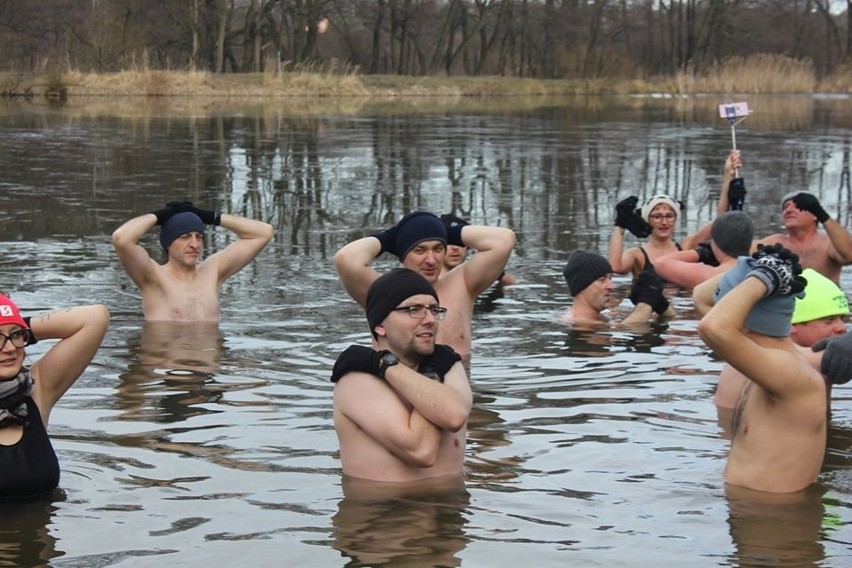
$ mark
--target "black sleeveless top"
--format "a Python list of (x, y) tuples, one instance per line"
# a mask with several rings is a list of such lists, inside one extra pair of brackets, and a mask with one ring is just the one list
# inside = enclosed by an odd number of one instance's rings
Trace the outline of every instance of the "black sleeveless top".
[[(643, 255), (645, 260), (645, 264), (642, 272), (648, 271), (656, 273), (653, 265), (651, 261), (649, 256), (643, 247), (640, 246), (639, 249)], [(674, 243), (678, 251), (682, 250), (680, 243)], [(661, 277), (662, 282), (665, 284), (672, 284), (669, 281)]]
[(8, 446), (0, 444), (0, 499), (17, 499), (33, 497), (50, 491), (58, 487), (60, 474), (58, 459), (48, 437), (38, 409), (32, 398), (26, 398), (28, 414), (21, 439), (16, 443)]

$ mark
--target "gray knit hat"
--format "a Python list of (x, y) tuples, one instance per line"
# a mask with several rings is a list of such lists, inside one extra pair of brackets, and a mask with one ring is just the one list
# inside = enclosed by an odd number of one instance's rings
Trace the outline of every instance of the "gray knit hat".
[(711, 228), (711, 237), (719, 249), (730, 257), (748, 256), (749, 254), (754, 234), (754, 226), (750, 217), (742, 211), (729, 211), (718, 216), (714, 221)]
[(571, 295), (575, 296), (581, 292), (594, 281), (613, 272), (612, 266), (602, 255), (582, 250), (577, 250), (571, 254), (563, 271), (563, 275), (568, 285)]

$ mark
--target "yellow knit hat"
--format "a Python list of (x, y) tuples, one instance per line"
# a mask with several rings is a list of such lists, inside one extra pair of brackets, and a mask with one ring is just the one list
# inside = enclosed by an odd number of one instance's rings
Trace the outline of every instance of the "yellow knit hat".
[(797, 298), (795, 304), (792, 320), (793, 324), (802, 323), (833, 316), (845, 316), (849, 314), (848, 300), (843, 292), (833, 281), (812, 269), (803, 270), (802, 275), (807, 281), (804, 298)]

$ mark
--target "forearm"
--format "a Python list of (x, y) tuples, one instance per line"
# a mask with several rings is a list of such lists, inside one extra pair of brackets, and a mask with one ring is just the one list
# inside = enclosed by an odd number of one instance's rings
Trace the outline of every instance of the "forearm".
[(390, 367), (385, 374), (385, 380), (407, 401), (430, 422), (443, 429), (455, 432), (459, 430), (466, 422), (470, 409), (459, 393), (447, 384), (427, 378), (410, 368), (400, 364)]
[(617, 226), (613, 228), (613, 232), (610, 239), (608, 255), (609, 262), (615, 273), (622, 274), (626, 273), (627, 269), (623, 268), (622, 264), (623, 248), (623, 237), (625, 229)]
[(220, 218), (220, 226), (233, 232), (242, 240), (263, 240), (268, 242), (272, 238), (273, 229), (271, 225), (262, 221), (254, 220), (239, 216), (227, 214), (222, 214)]
[(370, 236), (355, 240), (342, 247), (334, 256), (334, 264), (344, 288), (360, 305), (365, 306), (367, 291), (370, 285), (378, 276), (378, 272), (369, 265), (381, 252), (381, 243), (377, 238)]
[(112, 241), (116, 249), (122, 249), (137, 244), (144, 234), (155, 226), (157, 222), (157, 217), (152, 213), (148, 213), (128, 220), (113, 232), (112, 237)]
[(833, 218), (829, 218), (823, 225), (832, 245), (839, 256), (842, 264), (848, 264), (852, 263), (852, 235), (837, 221)]
[(87, 330), (105, 330), (108, 322), (108, 312), (102, 304), (75, 307), (36, 315), (31, 317), (30, 323), (33, 334), (40, 340), (49, 339), (65, 339)]
[(746, 319), (752, 308), (767, 292), (766, 286), (759, 278), (749, 277), (720, 299), (700, 321), (698, 331), (702, 340), (721, 356), (730, 362), (728, 356), (735, 351), (742, 352), (743, 348), (743, 342), (746, 338), (743, 330)]
[(636, 305), (632, 311), (621, 323), (623, 325), (628, 325), (648, 322), (653, 312), (651, 305), (641, 302)]

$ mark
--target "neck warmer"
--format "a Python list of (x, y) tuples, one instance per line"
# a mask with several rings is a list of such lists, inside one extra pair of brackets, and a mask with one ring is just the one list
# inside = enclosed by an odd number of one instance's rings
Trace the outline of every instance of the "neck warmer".
[(0, 427), (4, 427), (12, 424), (21, 424), (25, 423), (27, 417), (26, 398), (30, 397), (33, 391), (34, 381), (28, 368), (24, 367), (17, 376), (9, 380), (4, 381), (0, 381)]

